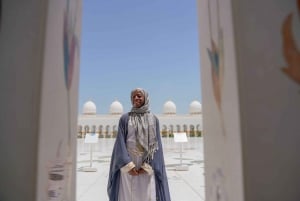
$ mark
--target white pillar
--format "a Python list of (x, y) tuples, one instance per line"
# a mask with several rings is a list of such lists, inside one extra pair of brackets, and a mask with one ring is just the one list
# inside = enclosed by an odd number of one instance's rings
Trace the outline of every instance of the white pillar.
[(2, 160), (0, 167), (1, 176), (0, 183), (0, 200), (22, 200), (26, 201), (55, 200), (75, 200), (75, 183), (77, 112), (78, 78), (79, 74), (79, 50), (81, 23), (81, 0), (53, 0), (49, 1), (29, 0), (24, 1), (10, 0), (2, 0), (0, 24), (0, 82), (1, 102), (0, 106), (1, 116), (0, 126), (1, 130), (0, 141), (0, 156)]
[(231, 201), (242, 201), (267, 200), (271, 201), (300, 200), (299, 190), (300, 182), (299, 172), (300, 166), (299, 154), (300, 132), (300, 96), (299, 92), (300, 76), (300, 0), (283, 1), (262, 0), (198, 0), (201, 59), (202, 90), (203, 94), (203, 111), (205, 155), (206, 201), (226, 200)]

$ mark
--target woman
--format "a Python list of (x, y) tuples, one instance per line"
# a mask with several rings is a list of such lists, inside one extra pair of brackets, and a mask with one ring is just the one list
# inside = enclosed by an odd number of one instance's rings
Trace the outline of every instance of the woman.
[(139, 87), (131, 92), (131, 99), (132, 107), (131, 111), (122, 115), (119, 122), (118, 132), (112, 154), (107, 188), (110, 201), (170, 201), (170, 196), (164, 160), (159, 126), (159, 122), (156, 116), (149, 111), (149, 100), (148, 93)]

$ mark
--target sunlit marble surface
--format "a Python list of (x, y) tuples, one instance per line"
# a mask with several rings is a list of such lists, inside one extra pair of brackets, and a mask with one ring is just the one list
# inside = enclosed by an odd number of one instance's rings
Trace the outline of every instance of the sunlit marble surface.
[[(163, 146), (170, 191), (172, 201), (205, 201), (204, 184), (203, 141), (203, 138), (196, 137), (188, 138), (188, 142), (181, 143), (175, 142), (173, 138), (163, 138)], [(106, 189), (110, 158), (113, 145), (115, 139), (111, 139), (99, 138), (98, 143), (94, 144), (85, 143), (83, 139), (77, 139), (77, 174), (76, 193), (77, 201), (108, 201)], [(86, 167), (91, 167), (96, 168), (96, 172), (90, 172), (84, 171)], [(178, 170), (183, 166), (188, 167), (188, 170)], [(90, 149), (92, 145), (92, 156)], [(91, 156), (93, 160), (91, 161)]]

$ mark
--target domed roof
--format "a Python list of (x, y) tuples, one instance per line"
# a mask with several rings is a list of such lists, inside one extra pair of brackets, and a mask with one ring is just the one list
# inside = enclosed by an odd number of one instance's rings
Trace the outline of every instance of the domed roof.
[(112, 102), (110, 106), (110, 114), (122, 114), (123, 112), (123, 108), (122, 104), (118, 101), (117, 100), (113, 102)]
[(83, 114), (88, 115), (96, 115), (96, 107), (95, 103), (91, 101), (88, 101), (84, 104), (83, 109)]
[(163, 107), (163, 114), (176, 114), (176, 104), (175, 106), (174, 102), (170, 101), (169, 101), (165, 102), (165, 103)]
[(190, 104), (189, 109), (189, 113), (192, 114), (201, 114), (202, 112), (202, 107), (201, 103), (195, 100), (196, 101), (192, 101)]

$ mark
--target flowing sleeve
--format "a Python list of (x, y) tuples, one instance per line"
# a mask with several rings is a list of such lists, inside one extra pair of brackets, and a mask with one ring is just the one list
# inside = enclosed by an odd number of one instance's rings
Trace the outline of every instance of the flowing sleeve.
[(123, 114), (119, 121), (119, 123), (117, 136), (116, 138), (112, 153), (110, 165), (108, 180), (107, 191), (109, 199), (109, 201), (117, 201), (118, 199), (119, 186), (120, 176), (120, 168), (121, 168), (125, 165), (131, 162), (131, 159), (127, 151), (126, 146), (127, 128), (128, 118), (128, 114)]
[(159, 121), (157, 117), (155, 117), (156, 119), (156, 132), (159, 148), (155, 153), (152, 162), (151, 166), (152, 166), (154, 170), (156, 187), (156, 192), (157, 200), (160, 201), (170, 201), (170, 195), (169, 188), (164, 159), (162, 143), (161, 138), (160, 130)]

